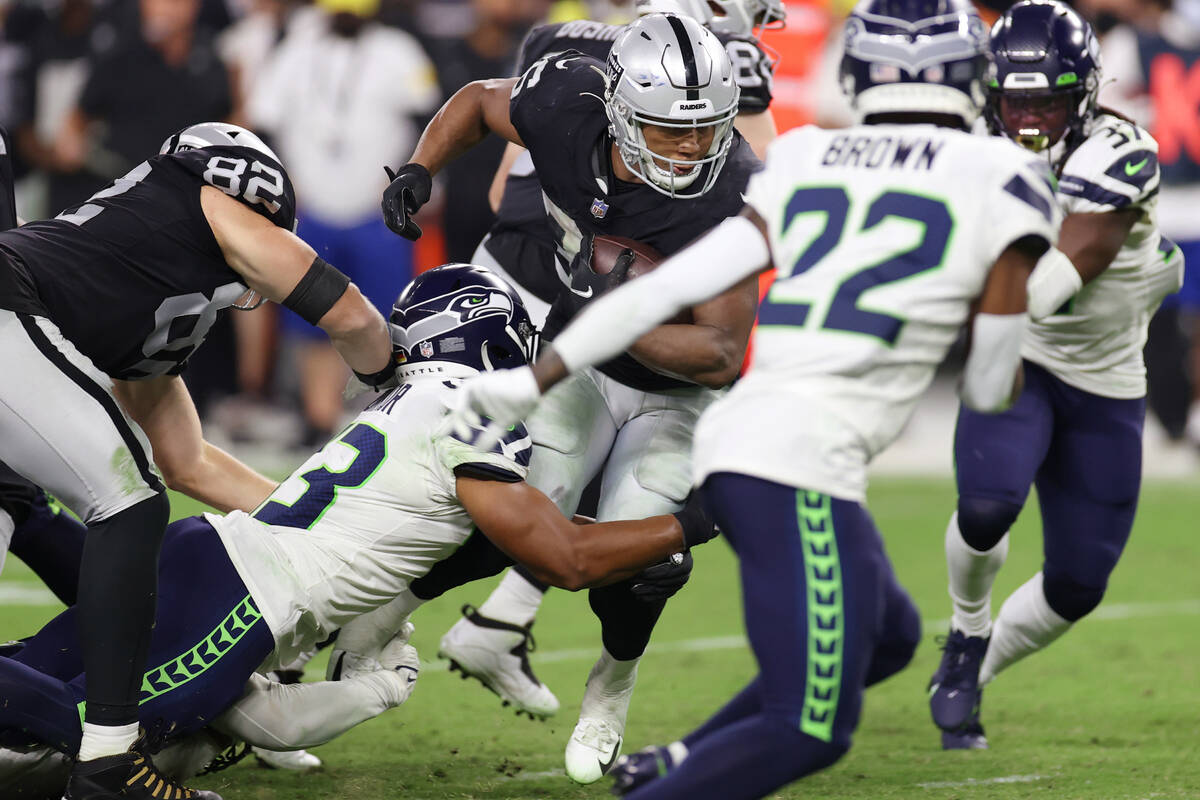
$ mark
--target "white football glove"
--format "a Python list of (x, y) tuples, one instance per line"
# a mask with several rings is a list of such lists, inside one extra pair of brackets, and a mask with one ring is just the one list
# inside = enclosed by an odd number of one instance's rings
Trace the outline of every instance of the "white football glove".
[[(536, 407), (541, 395), (531, 368), (524, 367), (486, 372), (466, 380), (458, 387), (450, 414), (455, 433), (481, 450), (489, 450), (497, 443), (508, 428), (524, 420)], [(484, 433), (476, 435), (475, 430), (484, 427)], [(484, 426), (483, 417), (491, 420)]]

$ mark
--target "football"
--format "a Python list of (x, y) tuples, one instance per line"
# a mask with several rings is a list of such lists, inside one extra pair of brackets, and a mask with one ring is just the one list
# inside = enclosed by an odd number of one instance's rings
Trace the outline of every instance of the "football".
[[(595, 236), (593, 243), (591, 266), (593, 272), (600, 275), (608, 275), (622, 262), (632, 259), (621, 282), (631, 280), (654, 270), (663, 259), (662, 255), (650, 245), (623, 237)], [(693, 320), (690, 309), (685, 309), (663, 324), (691, 324)]]

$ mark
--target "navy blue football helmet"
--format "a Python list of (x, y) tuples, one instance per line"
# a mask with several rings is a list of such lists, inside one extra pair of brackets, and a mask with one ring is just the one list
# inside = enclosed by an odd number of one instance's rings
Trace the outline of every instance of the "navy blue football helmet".
[(447, 264), (421, 274), (406, 287), (395, 302), (390, 318), (394, 355), (401, 370), (414, 363), (435, 362), (458, 364), (479, 371), (521, 367), (531, 362), (536, 355), (538, 333), (517, 291), (486, 268), (469, 264)]
[(990, 38), (996, 72), (988, 81), (988, 121), (993, 133), (1004, 135), (1031, 150), (1040, 152), (1052, 147), (1070, 133), (1077, 138), (1094, 115), (1101, 76), (1098, 40), (1090, 26), (1073, 9), (1055, 0), (1026, 0), (1011, 7), (994, 25)]
[(987, 29), (968, 0), (861, 0), (846, 20), (844, 31), (844, 52), (841, 68), (841, 84), (861, 122), (869, 122), (872, 115), (901, 113), (942, 114), (960, 117), (965, 127), (971, 125), (978, 116), (985, 101), (984, 84), (989, 67)]

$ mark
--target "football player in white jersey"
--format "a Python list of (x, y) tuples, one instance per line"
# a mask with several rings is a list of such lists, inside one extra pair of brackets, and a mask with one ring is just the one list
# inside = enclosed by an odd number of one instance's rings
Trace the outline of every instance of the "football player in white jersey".
[[(930, 708), (946, 749), (987, 747), (980, 716), (981, 687), (1014, 662), (1048, 645), (1098, 605), (1132, 528), (1140, 484), (1146, 373), (1142, 354), (1149, 322), (1164, 296), (1178, 289), (1183, 275), (1179, 250), (1156, 230), (1155, 206), (1159, 183), (1157, 142), (1138, 126), (1095, 105), (1101, 77), (1096, 38), (1088, 25), (1073, 9), (1052, 0), (1027, 0), (1012, 7), (994, 26), (990, 39), (997, 71), (989, 89), (989, 122), (991, 129), (1045, 158), (1058, 176), (1057, 201), (1065, 216), (1058, 246), (1041, 259), (1029, 285), (1030, 327), (1022, 346), (1026, 390), (1013, 408), (1002, 415), (985, 416), (963, 407), (954, 438), (959, 503), (944, 536), (953, 614), (940, 665), (931, 680)], [(1031, 484), (1036, 484), (1043, 525), (1043, 568), (1006, 600), (993, 624), (989, 592), (1008, 551), (1008, 531), (1026, 501)]]
[[(472, 444), (477, 433), (452, 432), (444, 415), (459, 380), (483, 370), (525, 365), (538, 338), (516, 291), (485, 270), (471, 265), (448, 265), (419, 276), (399, 298), (391, 320), (401, 385), (374, 401), (344, 431), (291, 475), (253, 513), (207, 514), (171, 524), (161, 554), (158, 613), (138, 706), (150, 753), (169, 737), (183, 737), (203, 727), (241, 698), (253, 673), (289, 662), (361, 614), (383, 607), (478, 530), (548, 584), (574, 589), (621, 580), (715, 535), (713, 527), (693, 502), (682, 511), (641, 520), (575, 525), (543, 494), (525, 482), (532, 443), (521, 422), (508, 427), (500, 441), (483, 453)], [(84, 696), (74, 606), (55, 618), (16, 652), (0, 659), (0, 730), (26, 733), (35, 741), (73, 755), (79, 745), (78, 703)], [(402, 668), (416, 662), (401, 642), (400, 647), (360, 655)], [(342, 652), (334, 664), (340, 670), (357, 662)], [(397, 686), (384, 687), (392, 705), (398, 704)], [(405, 624), (400, 618), (386, 636), (392, 639)], [(294, 691), (311, 694), (322, 690), (298, 686)]]
[(968, 131), (984, 101), (987, 31), (966, 0), (863, 0), (847, 20), (842, 78), (863, 123), (845, 130), (794, 129), (769, 148), (765, 170), (750, 178), (744, 211), (645, 275), (591, 304), (532, 368), (488, 374), (463, 385), (457, 417), (466, 423), (485, 413), (498, 425), (520, 418), (558, 379), (618, 351), (658, 321), (774, 264), (778, 275), (761, 307), (755, 361), (746, 377), (704, 413), (695, 435), (694, 476), (712, 513), (739, 557), (747, 632), (761, 672), (727, 707), (682, 741), (625, 757), (614, 768), (618, 791), (632, 798), (756, 798), (835, 762), (848, 750), (866, 687), (905, 667), (921, 637), (918, 612), (897, 582), (872, 519), (864, 506), (867, 463), (896, 438), (964, 323), (971, 325), (972, 343), (960, 392), (965, 404), (986, 413), (1005, 409), (1019, 388), (1020, 341), (1025, 324), (1025, 284), (1037, 260), (1055, 240), (1060, 219), (1045, 164), (1004, 139), (973, 136)]

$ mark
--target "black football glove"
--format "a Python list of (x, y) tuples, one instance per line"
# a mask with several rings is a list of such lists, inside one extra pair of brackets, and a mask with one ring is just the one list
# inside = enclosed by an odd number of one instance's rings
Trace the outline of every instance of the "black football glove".
[(640, 573), (631, 578), (631, 591), (638, 599), (648, 603), (662, 603), (674, 594), (688, 582), (693, 565), (693, 559), (689, 551), (673, 554), (666, 561), (647, 568)]
[(708, 541), (716, 537), (719, 533), (713, 520), (709, 517), (699, 494), (693, 491), (688, 496), (682, 509), (674, 514), (683, 529), (683, 535), (685, 547), (690, 548)]
[(422, 235), (422, 230), (412, 217), (429, 200), (432, 187), (432, 179), (427, 169), (419, 164), (409, 162), (393, 173), (389, 167), (384, 167), (391, 182), (384, 191), (381, 206), (384, 219), (389, 229), (401, 236), (414, 241)]

